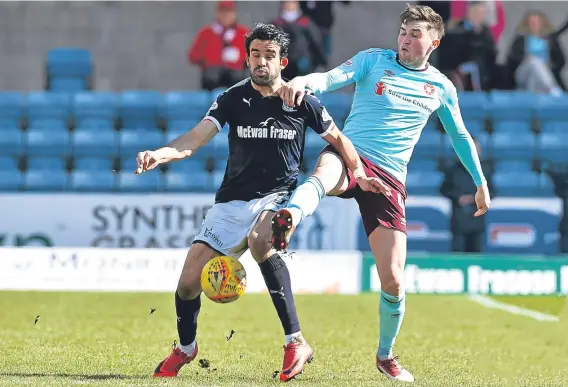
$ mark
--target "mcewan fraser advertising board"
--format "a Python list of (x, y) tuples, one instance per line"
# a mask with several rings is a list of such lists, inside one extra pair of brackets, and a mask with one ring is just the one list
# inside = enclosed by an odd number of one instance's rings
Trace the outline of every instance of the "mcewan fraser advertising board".
[[(405, 269), (405, 288), (407, 293), (462, 294), (529, 295), (543, 295), (568, 294), (568, 257), (547, 258), (537, 257), (479, 255), (481, 256), (453, 255), (436, 254), (429, 256), (409, 256)], [(363, 291), (380, 291), (380, 281), (378, 277), (373, 257), (368, 254), (363, 257), (361, 282)]]

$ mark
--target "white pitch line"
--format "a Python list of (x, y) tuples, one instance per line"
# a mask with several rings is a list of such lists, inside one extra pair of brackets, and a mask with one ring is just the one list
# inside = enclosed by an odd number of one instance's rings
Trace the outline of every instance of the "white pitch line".
[(502, 310), (513, 314), (520, 315), (534, 319), (540, 321), (558, 322), (559, 318), (556, 316), (544, 313), (501, 302), (495, 300), (486, 296), (482, 295), (470, 295), (469, 297), (471, 300), (488, 308)]

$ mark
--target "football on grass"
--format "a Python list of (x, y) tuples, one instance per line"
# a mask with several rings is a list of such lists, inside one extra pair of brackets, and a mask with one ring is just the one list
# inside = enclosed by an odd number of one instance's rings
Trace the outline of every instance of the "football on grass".
[(246, 272), (244, 266), (237, 260), (231, 257), (225, 256), (219, 256), (210, 260), (205, 266), (201, 274), (201, 286), (204, 294), (213, 301), (219, 303), (229, 303), (235, 301), (244, 294), (246, 287)]

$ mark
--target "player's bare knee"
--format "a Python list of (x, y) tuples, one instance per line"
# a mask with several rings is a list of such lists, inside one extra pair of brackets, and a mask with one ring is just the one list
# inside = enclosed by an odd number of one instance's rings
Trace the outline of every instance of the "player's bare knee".
[(196, 284), (195, 280), (192, 281), (184, 280), (183, 281), (180, 277), (180, 281), (178, 283), (177, 292), (179, 296), (182, 300), (191, 300), (196, 298), (201, 292), (201, 287), (199, 279)]
[(254, 233), (249, 236), (248, 240), (248, 244), (251, 254), (256, 261), (260, 263), (266, 260), (269, 253), (272, 249), (270, 242), (270, 234), (266, 233)]
[(208, 261), (219, 254), (208, 246), (201, 243), (194, 243), (190, 249), (186, 258), (178, 284), (177, 291), (181, 299), (192, 299), (198, 296), (201, 292), (201, 284), (200, 279), (203, 268)]
[(393, 295), (398, 295), (403, 293), (404, 289), (403, 282), (404, 278), (404, 274), (402, 270), (397, 266), (393, 265), (390, 269), (380, 273), (381, 289), (387, 293)]
[(347, 174), (343, 162), (339, 156), (331, 152), (324, 152), (319, 158), (313, 173), (313, 176), (317, 177), (321, 182), (325, 190), (326, 194), (334, 194), (335, 191), (344, 191), (347, 187)]

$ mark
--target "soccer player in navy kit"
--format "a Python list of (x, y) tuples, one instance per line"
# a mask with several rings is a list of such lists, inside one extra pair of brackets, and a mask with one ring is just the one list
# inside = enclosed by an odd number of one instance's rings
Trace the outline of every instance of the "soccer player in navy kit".
[[(208, 213), (188, 253), (175, 295), (175, 302), (180, 343), (156, 368), (154, 375), (166, 377), (177, 376), (179, 369), (197, 357), (198, 349), (196, 339), (197, 319), (201, 306), (200, 274), (204, 265), (211, 259), (220, 255), (239, 257), (249, 248), (260, 268), (286, 335), (285, 352), (280, 380), (287, 381), (302, 371), (306, 362), (311, 360), (313, 352), (301, 333), (291, 288), (289, 273), (281, 254), (271, 247), (271, 219), (274, 213), (286, 204), (290, 193), (296, 186), (305, 143), (306, 129), (310, 127), (339, 152), (350, 170), (362, 169), (361, 161), (353, 145), (339, 130), (319, 100), (310, 95), (298, 106), (291, 108), (284, 104), (278, 93), (282, 83), (281, 71), (287, 64), (288, 36), (277, 26), (259, 23), (246, 39), (247, 62), (251, 77), (235, 85), (220, 95), (198, 125), (166, 146), (155, 151), (146, 151), (138, 154), (138, 173), (153, 169), (160, 164), (189, 157), (210, 140), (229, 123), (229, 156), (224, 178), (215, 198), (215, 204)], [(377, 179), (367, 178), (359, 181), (360, 187), (366, 191), (378, 192)]]

